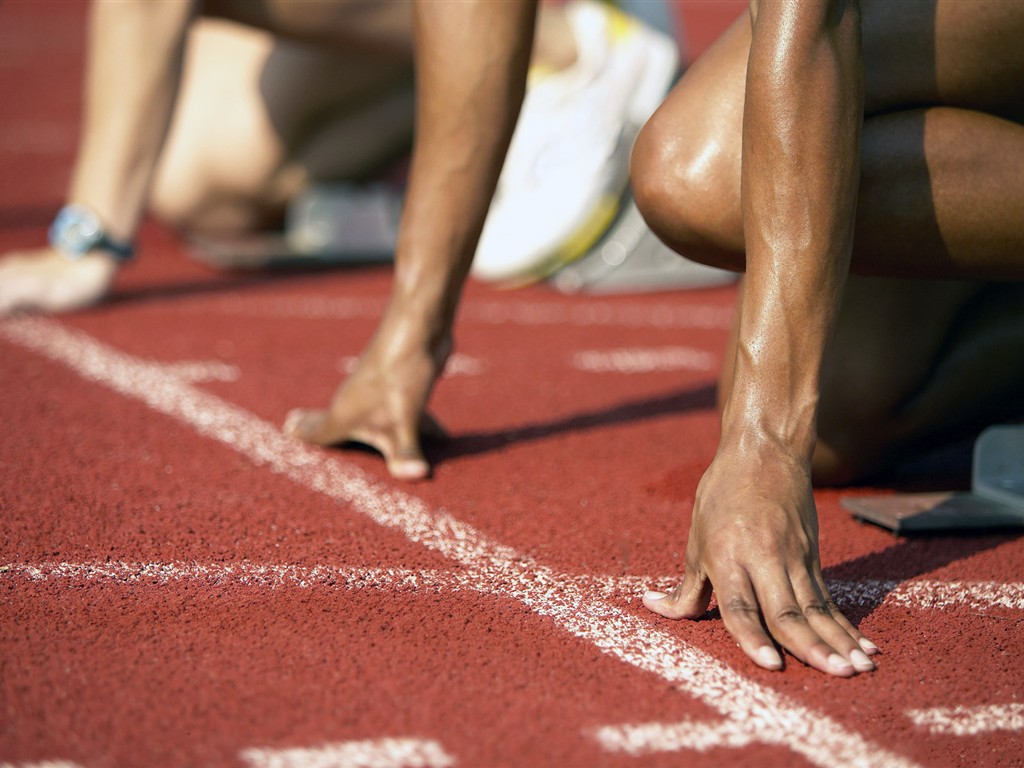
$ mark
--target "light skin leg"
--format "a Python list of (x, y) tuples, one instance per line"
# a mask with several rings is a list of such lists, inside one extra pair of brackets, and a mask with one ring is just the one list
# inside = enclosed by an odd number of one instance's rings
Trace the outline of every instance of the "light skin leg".
[[(885, 5), (863, 2), (862, 9), (866, 93), (860, 183), (851, 266), (854, 273), (919, 277), (1024, 278), (1022, 215), (1024, 136), (1020, 125), (1023, 64), (1017, 40), (1023, 26), (1019, 7), (996, 3), (902, 3)], [(786, 467), (787, 449), (758, 454), (759, 464), (747, 469), (723, 448), (699, 487), (687, 552), (687, 571), (681, 586), (668, 596), (649, 595), (645, 602), (654, 611), (673, 618), (696, 617), (705, 612), (714, 585), (727, 627), (754, 662), (773, 669), (780, 665), (759, 622), (763, 616), (771, 637), (801, 660), (839, 676), (872, 668), (854, 651), (874, 649), (832, 604), (821, 577), (809, 461)], [(871, 393), (876, 409), (888, 403), (891, 419), (890, 439), (907, 441), (937, 432), (936, 420), (978, 420), (986, 394), (1020, 391), (1020, 365), (1007, 368), (1005, 352), (1021, 342), (1019, 286), (995, 289), (974, 284), (871, 282), (850, 278), (845, 306), (836, 316), (833, 344), (822, 365), (817, 411), (819, 436), (813, 470), (836, 478), (852, 447), (838, 443), (844, 426), (838, 394), (851, 401), (841, 365), (855, 365), (844, 352), (898, 359), (896, 374)], [(742, 268), (747, 236), (740, 184), (744, 73), (750, 42), (749, 20), (741, 20), (684, 79), (639, 141), (634, 160), (634, 183), (642, 208), (659, 235), (689, 256)], [(738, 326), (721, 386), (726, 413), (736, 387), (737, 365), (745, 353), (738, 339), (752, 337)], [(892, 344), (866, 342), (871, 320), (914, 316), (907, 333), (885, 332)], [(983, 377), (1002, 364), (991, 393), (962, 387), (968, 365)], [(739, 317), (747, 316), (751, 304), (763, 311), (763, 299), (750, 294), (752, 276), (748, 270)], [(997, 290), (981, 319), (975, 302), (990, 290)], [(907, 40), (934, 40), (934, 45), (905, 46)]]
[(361, 180), (411, 145), (413, 116), (411, 56), (357, 50), (343, 53), (328, 45), (283, 39), (263, 30), (222, 19), (203, 18), (192, 25), (181, 93), (167, 142), (161, 154), (150, 198), (150, 209), (166, 221), (186, 231), (246, 232), (279, 220), (288, 199), (310, 181)]

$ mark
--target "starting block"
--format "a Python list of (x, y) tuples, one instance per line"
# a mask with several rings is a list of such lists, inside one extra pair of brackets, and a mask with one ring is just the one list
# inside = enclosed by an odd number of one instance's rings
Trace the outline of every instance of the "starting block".
[(1024, 425), (1003, 425), (987, 428), (976, 440), (973, 451), (971, 491), (905, 494), (865, 497), (844, 497), (840, 503), (856, 517), (888, 528), (898, 533), (928, 532), (996, 528), (1024, 528)]

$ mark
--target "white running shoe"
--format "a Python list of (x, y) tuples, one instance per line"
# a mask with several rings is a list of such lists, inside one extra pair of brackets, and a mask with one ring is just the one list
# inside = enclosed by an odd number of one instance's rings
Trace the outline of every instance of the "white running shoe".
[(551, 284), (562, 293), (571, 294), (580, 293), (600, 295), (706, 288), (734, 283), (738, 277), (735, 273), (694, 262), (676, 253), (660, 241), (648, 227), (631, 196), (627, 195), (622, 212), (598, 243), (585, 255), (562, 269), (550, 279)]
[(576, 0), (565, 7), (577, 42), (578, 60), (565, 70), (534, 78), (529, 87), (472, 267), (474, 277), (512, 287), (542, 279), (589, 250), (616, 218), (628, 183), (629, 157), (636, 134), (660, 103), (677, 75), (678, 49), (674, 40), (605, 4), (591, 0)]

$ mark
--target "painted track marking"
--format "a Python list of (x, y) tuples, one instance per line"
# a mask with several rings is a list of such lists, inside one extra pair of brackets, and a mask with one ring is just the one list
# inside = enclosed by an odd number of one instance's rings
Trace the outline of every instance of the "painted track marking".
[(964, 736), (997, 731), (1024, 731), (1024, 702), (973, 707), (963, 706), (944, 708), (909, 710), (906, 714), (918, 727), (927, 728), (931, 734)]
[(718, 723), (696, 720), (670, 724), (658, 723), (635, 724), (620, 726), (607, 726), (595, 729), (590, 734), (605, 751), (624, 753), (634, 757), (661, 752), (675, 752), (683, 750), (706, 751), (712, 748), (740, 748), (748, 746), (755, 741), (752, 733), (734, 720), (728, 719)]
[[(513, 300), (493, 301), (469, 300), (460, 305), (459, 321), (489, 325), (550, 326), (564, 325), (582, 327), (644, 327), (724, 330), (730, 327), (734, 311), (732, 307), (709, 304), (686, 305), (663, 303), (657, 304), (593, 303), (568, 305), (554, 302)], [(365, 297), (260, 297), (250, 296), (197, 305), (161, 306), (161, 311), (173, 309), (198, 313), (215, 313), (296, 319), (378, 319), (385, 308), (385, 300)]]
[(240, 371), (236, 366), (216, 360), (208, 361), (182, 361), (164, 364), (165, 369), (169, 375), (195, 383), (214, 381), (234, 382), (240, 378)]
[(871, 742), (831, 718), (748, 679), (709, 654), (604, 600), (589, 598), (576, 584), (559, 579), (557, 573), (511, 548), (488, 540), (479, 532), (445, 512), (431, 510), (419, 499), (371, 478), (354, 467), (343, 464), (326, 451), (303, 445), (246, 411), (167, 374), (162, 367), (119, 352), (82, 333), (70, 330), (53, 320), (28, 317), (0, 322), (0, 336), (66, 365), (84, 377), (140, 401), (248, 457), (252, 461), (339, 502), (456, 563), (475, 576), (492, 580), (491, 594), (516, 599), (540, 615), (551, 618), (566, 631), (635, 668), (657, 675), (737, 724), (759, 742), (787, 747), (819, 766), (874, 766), (896, 768), (915, 764)]
[[(451, 355), (446, 362), (443, 373), (443, 377), (466, 376), (474, 376), (482, 374), (485, 368), (484, 362), (478, 358), (456, 352)], [(357, 369), (360, 358), (356, 356), (345, 356), (338, 360), (335, 367), (338, 372), (346, 375), (352, 373)]]
[[(0, 578), (16, 578), (31, 581), (110, 581), (124, 584), (159, 585), (176, 582), (187, 582), (267, 588), (311, 588), (457, 591), (468, 590), (486, 593), (492, 591), (491, 584), (479, 574), (460, 570), (412, 569), (369, 567), (342, 567), (323, 565), (263, 564), (244, 561), (235, 563), (179, 561), (151, 562), (98, 561), (76, 562), (52, 561), (36, 563), (11, 563), (0, 566)], [(901, 584), (891, 581), (866, 580), (862, 582), (830, 581), (827, 586), (842, 606), (898, 605), (920, 610), (931, 610), (964, 607), (977, 609), (1006, 608), (1024, 609), (1024, 583), (955, 582), (917, 581)], [(553, 576), (560, 582), (574, 584), (589, 597), (636, 602), (646, 588), (668, 589), (675, 583), (672, 577), (597, 576), (557, 573)], [(944, 596), (942, 600), (933, 600), (936, 593)]]
[(605, 373), (609, 372), (629, 374), (684, 370), (695, 371), (712, 371), (718, 363), (715, 354), (694, 348), (677, 346), (660, 348), (628, 348), (608, 350), (587, 350), (577, 352), (572, 359), (572, 366), (578, 370), (596, 373)]
[(374, 740), (354, 741), (329, 744), (314, 748), (291, 748), (281, 749), (255, 748), (247, 749), (239, 754), (242, 761), (253, 768), (447, 768), (456, 762), (437, 741), (406, 738), (383, 738)]

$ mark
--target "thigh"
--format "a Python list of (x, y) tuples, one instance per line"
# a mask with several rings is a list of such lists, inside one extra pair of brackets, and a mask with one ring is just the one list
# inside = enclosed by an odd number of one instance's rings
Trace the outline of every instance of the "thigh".
[(862, 21), (864, 48), (866, 106), (868, 114), (928, 106), (948, 106), (976, 110), (1019, 121), (1024, 118), (1024, 3), (1017, 0), (862, 0)]
[(182, 82), (169, 133), (156, 171), (151, 204), (160, 215), (180, 225), (234, 229), (258, 226), (268, 214), (271, 219), (308, 174), (303, 162), (306, 147), (340, 118), (367, 108), (397, 88), (407, 88), (412, 78), (411, 63), (405, 56), (360, 50), (344, 51), (336, 47), (285, 39), (266, 31), (223, 19), (202, 17), (191, 27)]
[(412, 0), (269, 0), (205, 0), (203, 8), (205, 13), (239, 22), (251, 27), (265, 30), (279, 36), (307, 42), (325, 44), (337, 49), (412, 59)]
[(815, 470), (817, 479), (835, 483), (846, 483), (879, 469), (908, 451), (953, 435), (972, 434), (1000, 419), (1019, 418), (1024, 410), (1019, 398), (1024, 379), (1024, 283), (950, 282), (851, 277), (822, 374)]

